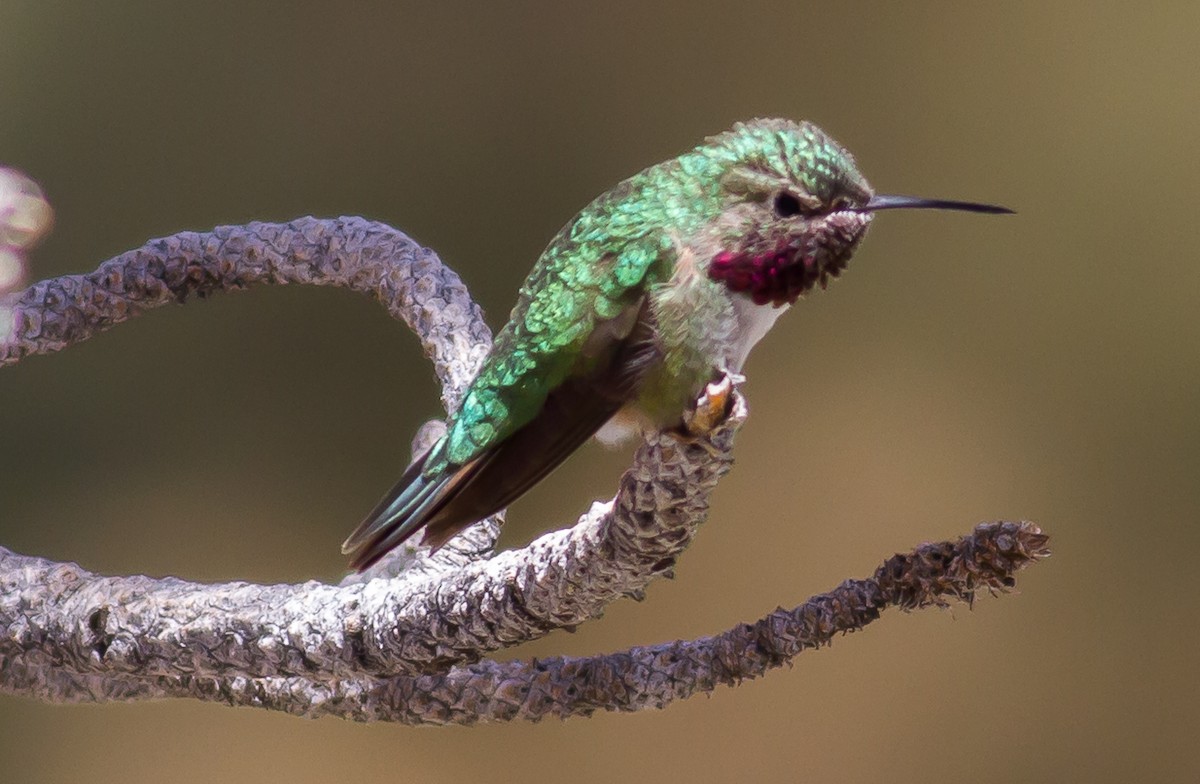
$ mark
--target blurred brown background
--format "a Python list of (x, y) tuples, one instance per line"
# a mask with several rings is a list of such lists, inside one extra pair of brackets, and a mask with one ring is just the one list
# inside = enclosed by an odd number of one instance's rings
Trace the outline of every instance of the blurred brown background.
[[(0, 6), (0, 160), (37, 178), (57, 208), (57, 230), (33, 258), (34, 279), (84, 270), (153, 236), (251, 220), (359, 213), (400, 226), (456, 267), (499, 327), (533, 259), (561, 224), (602, 189), (745, 118), (775, 115), (815, 120), (856, 153), (864, 173), (882, 190), (996, 201), (1019, 209), (1014, 219), (932, 213), (882, 214), (844, 279), (784, 318), (748, 364), (751, 419), (738, 442), (738, 465), (718, 491), (711, 519), (671, 582), (652, 586), (647, 603), (623, 602), (573, 636), (557, 635), (513, 655), (582, 654), (715, 632), (865, 573), (895, 550), (968, 531), (979, 519), (1033, 518), (1053, 534), (1054, 558), (1022, 576), (1020, 594), (949, 611), (893, 616), (760, 681), (649, 713), (527, 725), (426, 729), (316, 721), (186, 702), (58, 707), (0, 698), (0, 778), (7, 782), (293, 781), (812, 781), (1194, 781), (1200, 776), (1197, 590), (1200, 345), (1200, 274), (1194, 242), (1200, 5), (1092, 4), (683, 3), (517, 4), (4, 2)], [(346, 291), (257, 290), (156, 312), (69, 351), (0, 371), (0, 542), (15, 551), (77, 561), (93, 570), (271, 581), (338, 578), (343, 565), (337, 544), (401, 471), (414, 427), (437, 411), (435, 384), (414, 340), (375, 305)], [(517, 546), (609, 495), (628, 455), (589, 447), (513, 511), (504, 543)]]

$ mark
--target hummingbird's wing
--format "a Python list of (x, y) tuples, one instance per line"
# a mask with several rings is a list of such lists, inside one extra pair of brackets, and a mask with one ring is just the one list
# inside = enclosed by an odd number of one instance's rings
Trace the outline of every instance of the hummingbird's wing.
[(448, 428), (447, 435), (418, 459), (343, 545), (343, 552), (352, 553), (351, 567), (362, 570), (424, 527), (424, 543), (438, 548), (466, 526), (506, 507), (550, 472), (635, 396), (642, 378), (660, 357), (655, 327), (647, 302), (646, 289), (670, 267), (659, 244), (630, 243), (620, 254), (605, 255), (583, 269), (576, 264), (556, 264), (565, 251), (562, 235), (544, 257), (548, 262), (527, 279), (514, 312)]

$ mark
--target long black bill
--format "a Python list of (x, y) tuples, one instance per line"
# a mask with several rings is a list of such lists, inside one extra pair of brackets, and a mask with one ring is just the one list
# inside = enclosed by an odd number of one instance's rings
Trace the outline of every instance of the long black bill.
[(1015, 211), (1002, 206), (953, 200), (933, 199), (899, 195), (875, 195), (863, 206), (857, 211), (870, 212), (889, 209), (933, 209), (954, 210), (995, 214), (1015, 214)]

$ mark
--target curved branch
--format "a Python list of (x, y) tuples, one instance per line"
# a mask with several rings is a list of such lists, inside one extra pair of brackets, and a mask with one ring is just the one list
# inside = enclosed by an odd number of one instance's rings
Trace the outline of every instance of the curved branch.
[(648, 438), (637, 453), (634, 467), (623, 476), (615, 504), (597, 505), (572, 528), (549, 533), (524, 548), (454, 568), (338, 586), (317, 583), (265, 586), (243, 583), (204, 585), (171, 578), (96, 576), (76, 566), (17, 555), (0, 548), (0, 627), (18, 627), (37, 617), (38, 636), (11, 634), (0, 638), (0, 656), (11, 661), (35, 652), (54, 656), (61, 672), (159, 675), (184, 671), (198, 675), (236, 672), (247, 677), (304, 675), (310, 677), (433, 672), (598, 616), (610, 602), (624, 595), (636, 595), (655, 577), (668, 573), (706, 514), (708, 493), (729, 466), (732, 434), (744, 416), (741, 408), (705, 442), (684, 443), (681, 437), (663, 434)]
[(94, 272), (45, 280), (30, 287), (16, 299), (17, 323), (14, 332), (0, 346), (0, 368), (26, 356), (59, 351), (153, 308), (216, 292), (242, 290), (253, 284), (300, 284), (337, 286), (372, 295), (395, 317), (401, 319), (418, 335), (442, 384), (447, 410), (453, 409), (489, 348), (492, 339), (479, 307), (472, 301), (460, 278), (431, 252), (392, 227), (353, 216), (327, 220), (307, 217), (281, 224), (256, 222), (241, 226), (220, 226), (207, 233), (185, 232), (155, 240), (104, 263)]
[[(208, 232), (184, 232), (154, 240), (101, 264), (94, 272), (40, 281), (8, 301), (0, 301), (0, 313), (11, 310), (12, 328), (0, 329), (0, 369), (29, 356), (60, 351), (154, 308), (221, 291), (239, 291), (256, 284), (300, 284), (337, 286), (370, 295), (417, 334), (442, 386), (442, 400), (447, 411), (453, 410), (489, 349), (492, 335), (459, 276), (442, 263), (435, 253), (391, 226), (357, 217), (326, 219), (305, 217), (284, 224), (255, 222), (242, 226), (220, 226)], [(478, 523), (437, 554), (387, 559), (371, 575), (388, 575), (404, 569), (431, 572), (472, 562), (489, 555), (499, 534), (499, 516)]]
[(361, 721), (390, 721), (413, 724), (473, 724), (481, 721), (538, 720), (547, 717), (587, 716), (597, 710), (630, 711), (664, 707), (674, 701), (754, 678), (789, 662), (802, 651), (830, 644), (836, 635), (862, 629), (888, 607), (908, 609), (946, 605), (951, 598), (971, 603), (980, 588), (996, 594), (1012, 588), (1015, 572), (1047, 556), (1047, 537), (1032, 523), (982, 523), (973, 533), (954, 542), (927, 544), (887, 560), (869, 580), (849, 580), (793, 609), (778, 609), (753, 624), (742, 624), (714, 637), (634, 648), (624, 652), (584, 658), (557, 657), (527, 662), (483, 662), (437, 675), (316, 681), (301, 676), (290, 678), (203, 677), (180, 675), (150, 679), (99, 675), (47, 680), (41, 667), (7, 672), (1, 687), (56, 702), (93, 702), (171, 697), (189, 697), (232, 705), (258, 707), (311, 717), (331, 715)]
[[(646, 436), (612, 503), (596, 505), (572, 528), (550, 533), (522, 549), (491, 556), (499, 521), (482, 521), (435, 555), (415, 548), (396, 553), (370, 574), (335, 585), (203, 585), (170, 578), (96, 576), (76, 566), (13, 554), (0, 548), (0, 690), (59, 702), (183, 696), (268, 707), (300, 714), (432, 723), (524, 718), (657, 706), (720, 683), (753, 676), (838, 632), (861, 627), (887, 605), (920, 606), (947, 596), (969, 597), (976, 587), (1006, 587), (1013, 571), (1041, 555), (1045, 539), (1034, 527), (997, 524), (956, 545), (931, 546), (864, 583), (848, 583), (787, 615), (782, 611), (713, 639), (636, 649), (609, 657), (463, 665), (490, 653), (596, 617), (619, 596), (639, 596), (653, 578), (669, 574), (707, 514), (709, 493), (731, 464), (733, 439), (746, 416), (745, 402), (734, 391), (728, 414), (688, 418), (689, 435), (662, 433)], [(487, 349), (489, 334), (460, 280), (431, 253), (390, 227), (356, 218), (302, 219), (286, 224), (256, 223), (164, 238), (108, 261), (93, 273), (43, 281), (6, 304), (15, 314), (15, 329), (0, 332), (0, 367), (27, 356), (60, 350), (153, 307), (220, 290), (237, 290), (256, 282), (337, 285), (373, 295), (418, 334), (440, 377), (447, 410), (453, 409)]]
[[(735, 395), (732, 413), (701, 438), (668, 433), (647, 436), (611, 505), (597, 505), (572, 528), (550, 533), (525, 548), (481, 560), (494, 539), (494, 526), (465, 557), (435, 556), (389, 580), (347, 581), (342, 585), (200, 585), (170, 578), (100, 577), (76, 568), (0, 551), (0, 577), (7, 585), (0, 602), (0, 627), (34, 616), (45, 633), (34, 644), (75, 674), (125, 672), (145, 676), (177, 672), (220, 674), (234, 669), (248, 677), (431, 672), (589, 620), (620, 596), (637, 596), (653, 578), (668, 573), (707, 514), (709, 492), (730, 466), (733, 437), (746, 415), (743, 401)], [(253, 224), (156, 240), (103, 264), (96, 272), (37, 283), (19, 297), (19, 328), (0, 356), (8, 365), (29, 354), (59, 350), (148, 309), (198, 293), (241, 288), (252, 282), (331, 284), (372, 293), (419, 333), (446, 384), (446, 397), (455, 400), (473, 368), (455, 352), (478, 355), (479, 340), (462, 338), (462, 331), (482, 337), (484, 328), (459, 279), (428, 252), (392, 228), (352, 218), (324, 221), (307, 218), (288, 224)], [(11, 658), (31, 654), (18, 635), (0, 640), (0, 655)], [(404, 552), (395, 562), (412, 564)]]

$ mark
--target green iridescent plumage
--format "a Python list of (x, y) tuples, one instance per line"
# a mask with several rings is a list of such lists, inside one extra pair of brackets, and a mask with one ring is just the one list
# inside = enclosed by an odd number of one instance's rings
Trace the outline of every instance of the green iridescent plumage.
[(825, 199), (848, 179), (859, 190), (867, 190), (847, 154), (815, 126), (784, 121), (761, 121), (742, 125), (709, 141), (690, 153), (639, 173), (589, 204), (550, 244), (522, 287), (509, 322), (496, 339), (493, 350), (451, 424), (445, 446), (426, 467), (427, 474), (443, 469), (444, 462), (463, 464), (495, 441), (506, 437), (534, 416), (546, 394), (571, 373), (596, 322), (614, 318), (648, 287), (665, 283), (673, 272), (674, 236), (690, 236), (717, 218), (724, 206), (722, 175), (733, 165), (747, 165), (771, 177), (798, 177), (817, 199)]
[(870, 223), (872, 191), (855, 167), (850, 155), (816, 126), (783, 120), (760, 120), (738, 125), (676, 159), (646, 169), (593, 201), (552, 240), (521, 288), (516, 306), (441, 440), (409, 469), (343, 547), (363, 569), (423, 526), (426, 544), (439, 546), (465, 526), (502, 508), (533, 485), (607, 422), (644, 427), (671, 426), (708, 381), (721, 372), (738, 372), (750, 348), (796, 297), (840, 272)]

